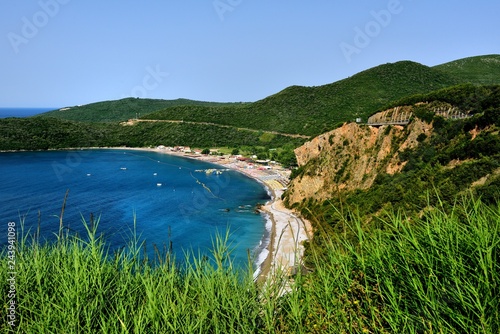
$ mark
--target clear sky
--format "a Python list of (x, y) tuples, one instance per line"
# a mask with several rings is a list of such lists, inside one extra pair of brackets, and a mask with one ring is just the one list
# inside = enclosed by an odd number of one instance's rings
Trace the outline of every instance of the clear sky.
[(0, 107), (64, 107), (131, 96), (166, 99), (185, 98), (209, 101), (256, 101), (292, 85), (317, 86), (337, 81), (377, 65), (402, 60), (411, 60), (430, 66), (470, 56), (500, 53), (500, 4), (499, 0), (453, 1), (397, 0), (265, 0), (85, 0), (2, 0), (0, 6)]

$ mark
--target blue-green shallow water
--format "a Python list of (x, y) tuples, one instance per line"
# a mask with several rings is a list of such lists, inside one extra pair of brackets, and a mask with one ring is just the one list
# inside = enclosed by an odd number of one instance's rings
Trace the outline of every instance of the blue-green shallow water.
[[(126, 245), (130, 241), (135, 219), (137, 232), (146, 243), (146, 249), (150, 258), (154, 257), (154, 245), (161, 249), (171, 241), (174, 252), (179, 260), (183, 260), (185, 250), (208, 255), (212, 247), (212, 242), (218, 233), (224, 235), (227, 228), (230, 228), (234, 259), (238, 266), (245, 267), (248, 262), (248, 249), (256, 259), (266, 244), (266, 218), (254, 212), (255, 205), (269, 201), (269, 195), (261, 184), (237, 172), (227, 170), (220, 175), (208, 175), (198, 170), (221, 167), (195, 160), (182, 158), (154, 152), (123, 150), (78, 150), (72, 151), (0, 153), (0, 234), (1, 246), (7, 243), (7, 222), (24, 220), (25, 229), (35, 233), (40, 220), (41, 237), (52, 241), (59, 228), (59, 217), (65, 194), (69, 190), (63, 219), (66, 230), (85, 236), (82, 217), (89, 221), (91, 213), (95, 218), (100, 217), (99, 229), (104, 235), (111, 252)], [(207, 191), (204, 185), (212, 192)]]

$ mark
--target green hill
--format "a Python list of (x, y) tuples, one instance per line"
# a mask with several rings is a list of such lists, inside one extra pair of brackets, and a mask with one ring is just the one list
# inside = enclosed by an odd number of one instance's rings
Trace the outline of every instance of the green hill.
[(500, 84), (500, 55), (488, 55), (484, 56), (479, 56), (461, 59), (436, 66), (433, 68), (442, 71), (457, 78), (463, 82), (469, 82), (475, 84)]
[[(492, 204), (498, 201), (500, 180), (500, 85), (477, 86), (470, 84), (464, 84), (409, 98), (403, 101), (407, 113), (410, 109), (414, 113), (407, 126), (384, 125), (378, 128), (351, 123), (315, 138), (295, 150), (300, 167), (294, 173), (294, 178), (286, 193), (287, 203), (299, 207), (314, 220), (332, 221), (336, 208), (342, 207), (354, 210), (361, 216), (383, 215), (388, 210), (394, 209), (417, 215), (427, 206), (442, 201), (441, 205), (451, 205), (457, 195), (473, 191), (487, 203)], [(448, 118), (435, 112), (442, 108), (469, 111), (470, 117), (459, 119)]]
[(39, 117), (53, 117), (68, 120), (88, 122), (120, 122), (159, 110), (174, 106), (187, 105), (219, 106), (222, 105), (239, 105), (242, 103), (224, 103), (197, 101), (185, 99), (168, 100), (154, 99), (125, 98), (120, 100), (98, 102), (80, 106), (69, 107), (47, 112), (36, 116)]
[[(353, 76), (330, 84), (314, 87), (292, 86), (259, 101), (251, 103), (220, 103), (196, 101), (183, 99), (173, 100), (140, 99), (130, 98), (114, 101), (107, 101), (62, 109), (45, 113), (34, 118), (50, 117), (78, 122), (93, 122), (116, 123), (137, 117), (149, 120), (184, 121), (182, 127), (191, 135), (196, 134), (205, 138), (207, 143), (218, 143), (221, 139), (205, 135), (209, 133), (219, 136), (228, 131), (235, 133), (251, 129), (266, 132), (274, 132), (270, 136), (282, 134), (297, 134), (309, 136), (315, 136), (333, 129), (347, 121), (353, 121), (357, 118), (365, 120), (376, 111), (406, 97), (424, 94), (440, 89), (464, 83), (480, 84), (481, 80), (491, 82), (500, 81), (500, 76), (494, 74), (500, 71), (499, 56), (481, 56), (464, 59), (434, 67), (430, 67), (410, 61), (403, 61), (381, 65), (359, 73)], [(164, 137), (147, 133), (154, 127), (136, 123), (132, 142), (126, 138), (121, 142), (152, 143), (152, 138), (162, 139)], [(157, 125), (153, 128), (165, 128), (165, 136), (175, 127), (171, 124)], [(122, 127), (116, 127), (118, 132), (133, 132)], [(220, 125), (229, 126), (226, 130), (221, 130)], [(290, 139), (290, 143), (299, 141)], [(119, 135), (113, 134), (112, 139)], [(30, 144), (24, 147), (31, 148)]]
[(40, 150), (70, 148), (97, 147), (117, 147), (121, 146), (136, 147), (156, 146), (161, 144), (169, 146), (183, 145), (197, 147), (247, 147), (274, 148), (288, 146), (292, 148), (302, 144), (306, 140), (302, 138), (293, 138), (271, 134), (264, 134), (259, 131), (244, 130), (201, 124), (173, 123), (161, 122), (141, 122), (134, 126), (124, 126), (112, 123), (92, 123), (63, 120), (51, 117), (32, 117), (30, 118), (14, 118), (0, 119), (0, 150)]
[(182, 99), (174, 100), (162, 100), (129, 98), (116, 101), (101, 102), (49, 112), (41, 115), (76, 121), (95, 122), (116, 122), (138, 117), (153, 120), (172, 120), (219, 124), (252, 129), (313, 136), (326, 132), (347, 121), (353, 121), (357, 118), (365, 120), (375, 111), (397, 100), (411, 95), (428, 93), (432, 91), (462, 83), (485, 84), (500, 84), (500, 55), (466, 58), (434, 67), (430, 67), (410, 61), (403, 61), (381, 65), (361, 72), (353, 76), (330, 84), (312, 87), (292, 86), (254, 103), (219, 103), (195, 101)]
[(419, 93), (425, 93), (459, 83), (460, 81), (444, 72), (411, 61), (404, 61), (391, 64), (385, 64), (362, 72), (354, 76), (331, 84), (314, 87), (293, 86), (257, 102), (237, 107), (178, 106), (143, 116), (148, 119), (177, 120), (214, 123), (294, 134), (317, 135), (336, 127), (340, 123), (353, 120), (358, 117), (365, 118), (373, 111), (397, 99)]

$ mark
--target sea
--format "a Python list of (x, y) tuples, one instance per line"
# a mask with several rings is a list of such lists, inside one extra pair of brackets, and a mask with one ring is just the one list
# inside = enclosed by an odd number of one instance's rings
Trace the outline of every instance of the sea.
[(234, 266), (238, 268), (248, 268), (249, 262), (256, 271), (265, 258), (270, 238), (271, 222), (256, 209), (271, 199), (269, 191), (260, 183), (239, 172), (206, 162), (152, 151), (112, 149), (87, 150), (48, 151), (40, 152), (0, 152), (0, 249), (5, 249), (8, 239), (8, 223), (15, 222), (18, 235), (39, 236), (39, 242), (54, 242), (57, 238), (62, 220), (63, 233), (84, 238), (87, 234), (85, 226), (93, 224), (104, 241), (108, 254), (128, 249), (136, 238), (142, 245), (142, 254), (154, 263), (170, 249), (178, 263), (185, 263), (188, 254), (210, 258), (217, 238), (224, 238), (228, 235), (228, 246)]
[(44, 108), (10, 108), (0, 107), (0, 120), (1, 118), (5, 118), (16, 117), (21, 118), (33, 116), (38, 114), (53, 110), (55, 110), (58, 108), (52, 108), (48, 107)]

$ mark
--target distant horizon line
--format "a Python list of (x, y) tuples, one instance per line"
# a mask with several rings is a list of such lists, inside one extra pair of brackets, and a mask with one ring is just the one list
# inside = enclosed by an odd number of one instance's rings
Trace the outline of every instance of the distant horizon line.
[(0, 109), (46, 109), (51, 110), (60, 109), (60, 107), (28, 107), (4, 107), (0, 106)]
[(183, 97), (171, 98), (149, 97), (142, 97), (126, 96), (118, 99), (100, 100), (84, 103), (77, 105), (68, 105), (57, 107), (4, 107), (0, 106), (0, 109), (47, 109), (47, 111), (58, 110), (56, 109), (77, 107), (95, 103), (113, 101), (118, 101), (123, 99), (134, 98), (142, 99), (163, 100), (169, 101), (182, 100), (188, 100), (202, 102), (225, 103), (253, 103), (261, 100), (278, 93), (290, 87), (296, 86), (307, 87), (318, 87), (330, 84), (347, 79), (362, 72), (387, 64), (394, 64), (400, 62), (408, 61), (432, 68), (450, 63), (466, 60), (474, 58), (495, 57), (500, 56), (500, 53), (491, 53), (489, 54), (485, 54), (469, 56), (456, 59), (437, 64), (438, 65), (427, 65), (418, 61), (409, 59), (388, 62), (366, 68), (341, 79), (326, 83), (312, 86), (294, 85), (294, 84), (287, 86), (279, 91), (254, 101), (221, 101), (190, 98)]

